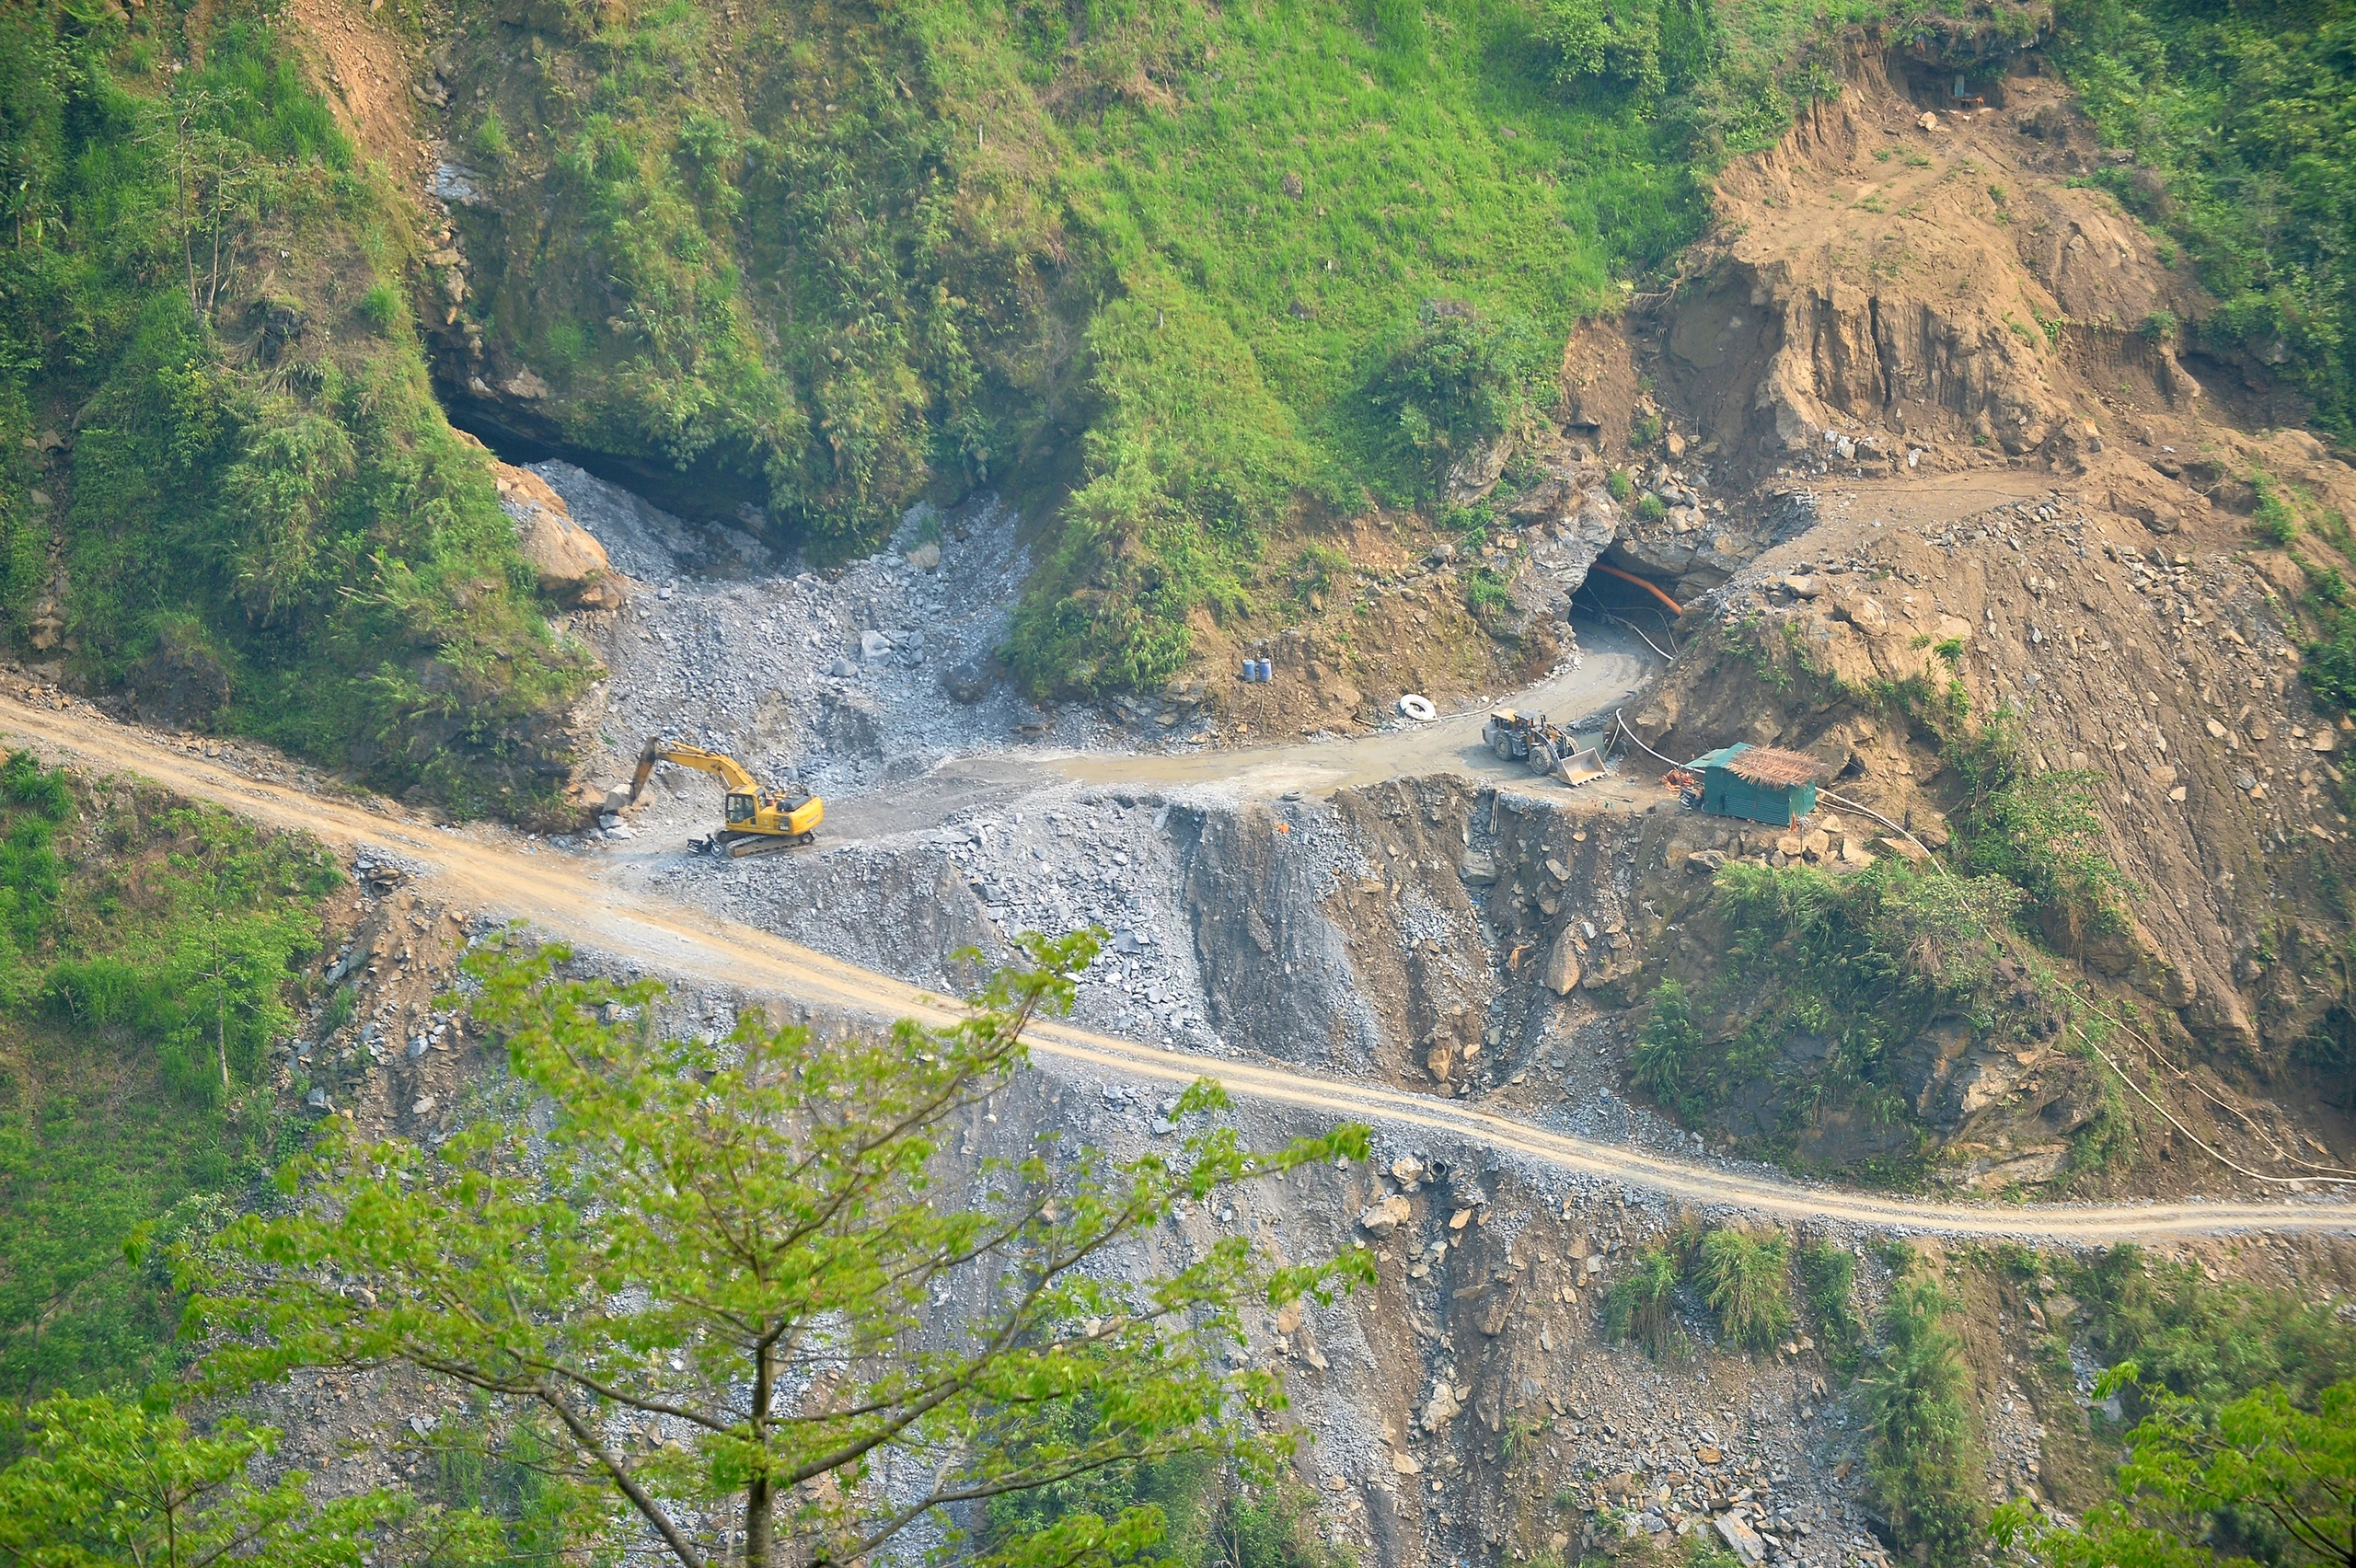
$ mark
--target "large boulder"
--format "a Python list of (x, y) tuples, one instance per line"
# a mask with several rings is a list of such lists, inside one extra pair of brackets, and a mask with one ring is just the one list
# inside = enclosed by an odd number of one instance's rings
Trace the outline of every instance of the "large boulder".
[(1579, 951), (1572, 925), (1566, 925), (1558, 935), (1549, 954), (1543, 977), (1543, 985), (1559, 996), (1566, 996), (1580, 986), (1582, 974)]
[(568, 504), (544, 479), (527, 469), (494, 460), (491, 465), (502, 508), (515, 524), (519, 551), (537, 574), (541, 591), (560, 602), (581, 608), (612, 608), (621, 602), (606, 551), (598, 540), (572, 518)]

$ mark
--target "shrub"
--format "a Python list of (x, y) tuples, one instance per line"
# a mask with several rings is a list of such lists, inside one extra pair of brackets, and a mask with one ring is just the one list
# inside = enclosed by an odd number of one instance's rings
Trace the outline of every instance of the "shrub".
[(1632, 1080), (1682, 1121), (1691, 1116), (1703, 1101), (1697, 1075), (1704, 1068), (1701, 1059), (1702, 1032), (1692, 1020), (1691, 999), (1684, 986), (1673, 977), (1663, 980), (1649, 997), (1650, 1011), (1631, 1059)]
[(2232, 1282), (2210, 1282), (2189, 1262), (2155, 1258), (2131, 1244), (2121, 1244), (2066, 1275), (2072, 1290), (2087, 1304), (2093, 1344), (2106, 1362), (2134, 1360), (2147, 1384), (2203, 1405), (2215, 1406), (2269, 1384), (2280, 1384), (2303, 1404), (2327, 1384), (2356, 1376), (2356, 1327), (2336, 1317), (2328, 1304), (2306, 1300), (2295, 1293)]
[(2073, 923), (2109, 925), (2119, 922), (2122, 899), (2132, 887), (2109, 853), (2093, 801), (2097, 778), (2086, 770), (2033, 771), (2016, 725), (2009, 714), (2000, 714), (1974, 731), (1958, 733), (1942, 750), (1965, 783), (1965, 800), (1954, 816), (1964, 867), (1979, 874), (2001, 877), (2025, 893), (2032, 903)]
[(1607, 1338), (1639, 1343), (1656, 1355), (1665, 1351), (1680, 1336), (1676, 1322), (1672, 1297), (1683, 1275), (1678, 1249), (1665, 1240), (1640, 1250), (1629, 1273), (1615, 1283), (1606, 1297), (1602, 1319)]
[(474, 148), (482, 157), (494, 164), (503, 160), (511, 150), (510, 141), (502, 120), (495, 108), (487, 111), (476, 131), (473, 140)]
[(1555, 365), (1547, 340), (1524, 317), (1481, 312), (1453, 301), (1435, 301), (1423, 306), (1415, 329), (1391, 356), (1373, 382), (1370, 398), (1398, 443), (1435, 492), (1449, 466), (1483, 443), (1513, 435), (1539, 415), (1541, 397)]
[(1802, 1246), (1796, 1258), (1803, 1297), (1823, 1346), (1836, 1367), (1846, 1371), (1864, 1338), (1864, 1326), (1856, 1309), (1854, 1294), (1855, 1257), (1847, 1248), (1831, 1242), (1810, 1242)]
[(391, 282), (379, 282), (364, 293), (354, 307), (355, 313), (362, 321), (377, 333), (388, 335), (398, 326), (404, 317), (405, 307), (400, 291)]
[(2272, 479), (2262, 471), (2254, 471), (2249, 478), (2257, 496), (2253, 527), (2259, 537), (2279, 547), (2288, 546), (2297, 538), (2300, 531), (2298, 513), (2281, 495)]
[(1624, 503), (1634, 492), (1634, 481), (1627, 470), (1616, 468), (1611, 470), (1607, 478), (1607, 489), (1615, 501)]
[(1538, 37), (1552, 56), (1553, 74), (1558, 85), (1576, 89), (1595, 82), (1617, 87), (1642, 100), (1656, 98), (1671, 86), (1687, 86), (1705, 72), (1712, 59), (1715, 13), (1709, 5), (1692, 0), (1544, 0), (1539, 10)]
[(1668, 508), (1661, 497), (1656, 493), (1646, 492), (1636, 504), (1637, 514), (1647, 521), (1659, 521), (1667, 515)]
[(1961, 1568), (1971, 1561), (1986, 1510), (1979, 1482), (1981, 1467), (1959, 1343), (1944, 1322), (1958, 1304), (1934, 1279), (1917, 1273), (1898, 1282), (1877, 1323), (1883, 1343), (1865, 1380), (1868, 1431), (1867, 1487), (1902, 1548), (1917, 1551), (1934, 1568)]
[(1494, 623), (1507, 611), (1511, 604), (1507, 579), (1485, 566), (1469, 572), (1464, 580), (1466, 607), (1471, 614), (1485, 624)]
[(1789, 1247), (1785, 1237), (1773, 1231), (1761, 1234), (1727, 1227), (1708, 1232), (1702, 1244), (1702, 1271), (1706, 1297), (1729, 1342), (1758, 1355), (1771, 1350), (1790, 1335), (1792, 1325), (1789, 1278)]

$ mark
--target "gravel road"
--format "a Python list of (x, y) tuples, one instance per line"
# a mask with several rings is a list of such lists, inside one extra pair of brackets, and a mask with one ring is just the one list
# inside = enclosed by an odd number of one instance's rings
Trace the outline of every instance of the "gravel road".
[[(103, 768), (131, 768), (167, 788), (219, 803), (281, 828), (307, 830), (333, 846), (393, 857), (464, 906), (498, 912), (583, 950), (627, 956), (653, 970), (697, 985), (770, 995), (840, 1013), (945, 1023), (957, 1015), (953, 1001), (758, 929), (617, 886), (593, 864), (479, 825), (460, 829), (422, 822), (388, 805), (321, 798), (292, 784), (255, 778), (81, 705), (58, 710), (0, 695), (0, 729), (52, 754), (65, 752)], [(2256, 1231), (2356, 1231), (2356, 1204), (2322, 1202), (1977, 1206), (1881, 1197), (1746, 1174), (1552, 1132), (1472, 1104), (1311, 1074), (1161, 1049), (1052, 1021), (1034, 1029), (1033, 1053), (1045, 1067), (1089, 1079), (1136, 1082), (1156, 1091), (1190, 1081), (1210, 1066), (1232, 1094), (1262, 1103), (1418, 1133), (1513, 1158), (1531, 1167), (1733, 1211), (1909, 1232), (2089, 1243), (2140, 1238)]]

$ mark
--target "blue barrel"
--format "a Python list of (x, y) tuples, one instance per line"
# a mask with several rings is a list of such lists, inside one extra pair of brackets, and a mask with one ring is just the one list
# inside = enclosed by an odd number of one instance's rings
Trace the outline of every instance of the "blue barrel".
[(1273, 669), (1271, 662), (1264, 659), (1258, 662), (1258, 680), (1264, 683), (1271, 681), (1273, 677)]

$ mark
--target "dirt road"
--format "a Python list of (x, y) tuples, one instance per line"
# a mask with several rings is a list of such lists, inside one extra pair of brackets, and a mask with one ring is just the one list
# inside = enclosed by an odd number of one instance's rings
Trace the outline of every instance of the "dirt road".
[[(1060, 751), (1034, 747), (952, 757), (914, 780), (827, 802), (826, 836), (830, 844), (850, 843), (929, 827), (961, 811), (1005, 809), (1022, 796), (1060, 782), (1161, 788), (1212, 785), (1237, 796), (1274, 798), (1293, 790), (1323, 793), (1413, 774), (1449, 772), (1472, 778), (1530, 783), (1525, 765), (1499, 761), (1480, 739), (1490, 705), (1484, 704), (1425, 723), (1357, 737), (1190, 753)], [(1502, 701), (1565, 721), (1609, 712), (1629, 699), (1657, 670), (1659, 661), (1635, 638), (1604, 623), (1580, 626), (1581, 664)], [(672, 851), (650, 845), (611, 857), (642, 866)]]
[[(942, 1023), (954, 1016), (954, 1003), (769, 934), (607, 884), (591, 863), (538, 848), (496, 828), (437, 826), (381, 805), (320, 798), (291, 786), (251, 778), (80, 705), (58, 711), (0, 696), (0, 732), (44, 751), (142, 775), (189, 796), (213, 801), (275, 827), (306, 830), (340, 848), (366, 844), (416, 865), (439, 894), (458, 906), (501, 913), (582, 949), (629, 954), (658, 972), (716, 986), (764, 990), (818, 1007)], [(1898, 1200), (1754, 1177), (1555, 1133), (1468, 1104), (1275, 1067), (1201, 1059), (1048, 1022), (1034, 1031), (1034, 1053), (1072, 1069), (1175, 1085), (1212, 1071), (1235, 1095), (1392, 1129), (1416, 1129), (1513, 1152), (1537, 1164), (1693, 1201), (1791, 1218), (1827, 1218), (1887, 1228), (2081, 1242), (2239, 1230), (2356, 1230), (2356, 1205), (2318, 1203), (1976, 1207)]]
[[(1449, 770), (1474, 777), (1529, 778), (1523, 767), (1498, 762), (1480, 739), (1488, 710), (1486, 705), (1417, 726), (1363, 737), (1182, 755), (1128, 755), (1098, 752), (1058, 758), (1048, 764), (1079, 782), (1155, 784), (1223, 783), (1242, 793), (1272, 796), (1297, 790), (1319, 792), (1369, 784), (1410, 773)], [(1614, 708), (1637, 690), (1657, 664), (1633, 637), (1606, 626), (1581, 625), (1584, 658), (1580, 667), (1504, 699), (1513, 706), (1565, 721)]]

